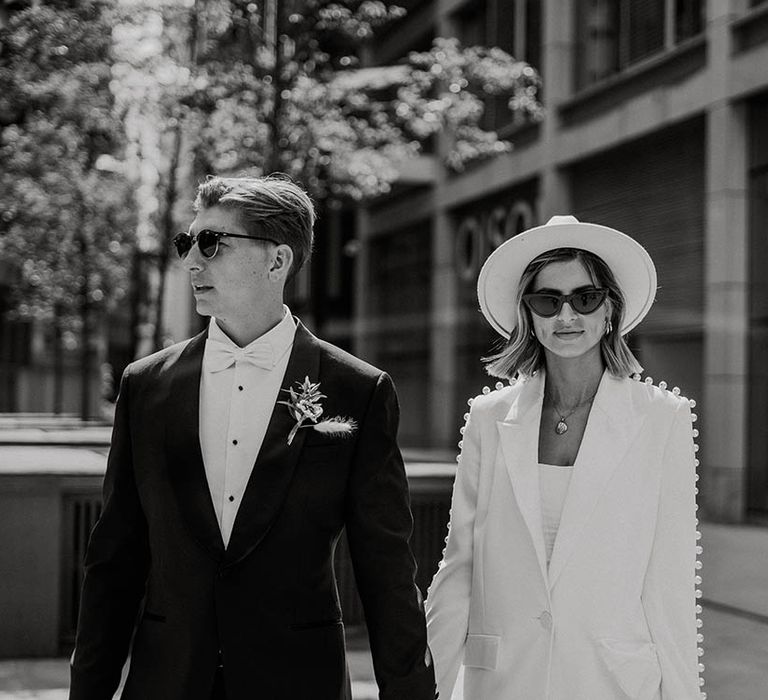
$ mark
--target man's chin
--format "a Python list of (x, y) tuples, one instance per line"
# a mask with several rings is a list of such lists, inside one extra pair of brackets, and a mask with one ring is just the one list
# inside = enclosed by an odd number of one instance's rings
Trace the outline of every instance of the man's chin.
[(196, 312), (201, 316), (212, 316), (213, 313), (209, 305), (197, 298), (196, 303)]

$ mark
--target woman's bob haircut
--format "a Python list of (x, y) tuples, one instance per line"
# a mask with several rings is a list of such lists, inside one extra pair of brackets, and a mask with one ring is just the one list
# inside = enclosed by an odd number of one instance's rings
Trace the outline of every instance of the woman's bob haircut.
[(545, 365), (545, 354), (542, 346), (534, 334), (530, 311), (523, 302), (522, 297), (531, 290), (538, 273), (549, 264), (578, 260), (584, 267), (595, 286), (609, 290), (607, 300), (611, 308), (611, 332), (604, 335), (600, 341), (601, 355), (607, 369), (614, 376), (623, 377), (642, 372), (642, 368), (620, 333), (625, 305), (624, 296), (610, 268), (600, 257), (591, 252), (575, 248), (557, 248), (540, 255), (530, 262), (521, 277), (515, 296), (517, 323), (504, 347), (497, 353), (484, 358), (487, 374), (504, 379), (511, 379), (517, 376), (528, 377)]

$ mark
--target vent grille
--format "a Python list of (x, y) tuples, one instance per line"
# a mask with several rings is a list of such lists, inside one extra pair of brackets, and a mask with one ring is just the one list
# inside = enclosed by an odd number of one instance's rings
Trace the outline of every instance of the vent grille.
[(91, 530), (101, 514), (101, 498), (98, 492), (64, 495), (62, 512), (63, 522), (62, 532), (63, 536), (61, 583), (60, 647), (63, 653), (68, 653), (74, 645), (79, 607), (79, 598), (83, 579), (84, 559)]

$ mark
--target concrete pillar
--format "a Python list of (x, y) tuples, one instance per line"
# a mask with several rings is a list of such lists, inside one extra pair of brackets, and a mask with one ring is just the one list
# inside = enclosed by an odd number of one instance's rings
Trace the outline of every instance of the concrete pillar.
[(368, 209), (362, 205), (356, 208), (356, 219), (355, 228), (358, 244), (355, 257), (354, 286), (354, 302), (352, 324), (352, 351), (357, 356), (370, 361), (372, 357), (371, 341), (366, 322), (370, 318), (369, 287), (370, 245), (370, 215)]
[[(457, 412), (463, 409), (458, 403), (456, 382), (458, 321), (458, 280), (455, 267), (454, 252), (454, 228), (449, 211), (439, 203), (433, 208), (432, 231), (432, 272), (430, 308), (429, 389), (428, 404), (431, 447), (445, 448), (456, 442), (453, 426)], [(450, 136), (442, 133), (438, 138), (436, 153), (438, 162), (434, 187), (434, 196), (436, 204), (444, 200), (440, 195), (446, 185), (447, 174), (441, 160), (451, 147)], [(450, 7), (456, 4), (443, 0), (436, 7), (436, 31), (438, 36), (459, 36), (459, 31)]]
[(163, 342), (171, 343), (178, 342), (197, 333), (196, 318), (193, 317), (194, 307), (191, 302), (194, 298), (191, 291), (189, 274), (178, 261), (173, 261), (166, 272), (166, 288), (162, 314)]
[(537, 211), (538, 223), (543, 223), (553, 215), (570, 213), (571, 201), (569, 184), (562, 171), (557, 168), (559, 144), (559, 122), (556, 107), (561, 101), (571, 96), (573, 92), (573, 69), (575, 45), (575, 8), (572, 0), (545, 0), (543, 10), (543, 36), (541, 73), (543, 88), (543, 103), (547, 111), (542, 126), (542, 137), (540, 141), (542, 154), (541, 176)]
[(745, 105), (729, 103), (727, 97), (730, 80), (731, 33), (729, 25), (734, 13), (743, 4), (711, 0), (708, 4), (709, 84), (713, 97), (707, 112), (706, 155), (706, 191), (704, 297), (704, 365), (703, 400), (695, 412), (701, 417), (700, 496), (704, 515), (711, 519), (734, 522), (742, 520), (745, 512), (744, 493), (747, 466), (746, 421), (748, 370), (748, 308), (749, 301), (747, 255), (748, 246), (747, 147), (747, 122)]
[(446, 447), (457, 440), (454, 428), (457, 412), (464, 409), (458, 404), (457, 387), (458, 281), (454, 259), (454, 234), (452, 222), (445, 210), (437, 210), (433, 219), (432, 238), (432, 272), (429, 373), (430, 377), (430, 433), (434, 447)]
[(536, 225), (542, 224), (555, 215), (566, 215), (572, 213), (572, 202), (569, 179), (563, 171), (549, 165), (542, 170), (538, 200), (536, 204)]

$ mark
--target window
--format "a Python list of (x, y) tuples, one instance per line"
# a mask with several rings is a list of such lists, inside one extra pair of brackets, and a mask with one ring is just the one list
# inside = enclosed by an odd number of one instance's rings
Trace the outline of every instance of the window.
[(663, 50), (665, 41), (664, 29), (665, 21), (665, 0), (634, 0), (623, 7), (619, 17), (620, 27), (623, 19), (625, 39), (625, 47), (619, 46), (621, 60), (625, 57), (621, 55), (622, 48), (626, 51), (626, 63), (631, 64)]
[(477, 1), (479, 2), (469, 3), (466, 8), (459, 13), (457, 20), (460, 33), (460, 38), (464, 46), (483, 45), (488, 43), (490, 33), (488, 23), (488, 2), (482, 0)]
[(18, 411), (17, 400), (17, 388), (19, 369), (30, 365), (31, 359), (32, 327), (29, 321), (11, 320), (6, 316), (11, 307), (8, 300), (10, 293), (10, 289), (0, 282), (0, 412)]
[[(370, 312), (375, 318), (391, 317), (414, 311), (427, 313), (426, 303), (431, 293), (432, 242), (430, 222), (426, 221), (393, 233), (376, 237), (370, 243), (369, 295)], [(414, 300), (421, 300), (418, 309), (414, 308)]]
[(763, 521), (768, 517), (768, 436), (765, 427), (768, 416), (768, 403), (765, 399), (768, 388), (768, 302), (768, 281), (765, 274), (765, 268), (768, 261), (768, 135), (765, 128), (768, 118), (768, 95), (763, 95), (749, 105), (749, 220), (749, 248), (747, 253), (750, 269), (749, 330), (748, 433), (748, 478), (746, 491), (748, 514)]
[(402, 445), (420, 447), (429, 446), (431, 432), (429, 403), (430, 391), (430, 326), (432, 283), (432, 229), (430, 221), (426, 220), (397, 231), (377, 236), (370, 240), (368, 271), (368, 289), (369, 299), (366, 318), (368, 341), (373, 352), (367, 359), (388, 371), (397, 386), (401, 409), (399, 436)]
[(576, 83), (579, 89), (597, 82), (649, 57), (671, 49), (677, 44), (701, 33), (704, 26), (704, 0), (579, 0), (577, 4), (576, 33), (577, 38)]
[(703, 3), (699, 0), (678, 0), (675, 4), (675, 40), (679, 42), (702, 33), (704, 29), (704, 12)]
[[(500, 48), (519, 60), (525, 61), (538, 70), (541, 64), (542, 0), (485, 0), (467, 3), (467, 8), (456, 16), (460, 39), (465, 46), (480, 45)], [(486, 112), (482, 127), (489, 130), (498, 130), (511, 125), (515, 117), (507, 107), (508, 97), (497, 97), (486, 99)]]
[(525, 29), (522, 35), (518, 40), (519, 55), (533, 67), (538, 71), (541, 66), (542, 24), (542, 4), (541, 0), (526, 0), (522, 19)]

